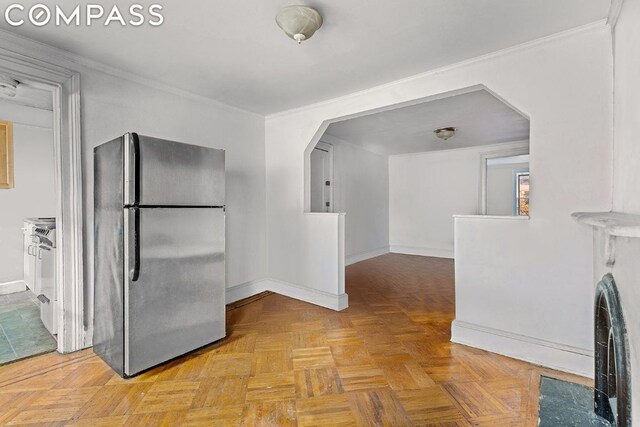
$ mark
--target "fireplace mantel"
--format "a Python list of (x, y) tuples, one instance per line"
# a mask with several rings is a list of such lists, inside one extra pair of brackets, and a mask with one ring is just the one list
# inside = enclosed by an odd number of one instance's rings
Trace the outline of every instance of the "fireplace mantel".
[(640, 215), (630, 214), (618, 212), (576, 212), (571, 215), (579, 222), (604, 230), (607, 235), (618, 237), (623, 237), (640, 238)]
[(615, 255), (616, 237), (635, 238), (640, 238), (640, 215), (617, 212), (578, 212), (571, 214), (577, 221), (592, 226), (594, 229), (603, 231), (606, 237), (605, 257), (607, 266), (612, 267), (615, 262)]

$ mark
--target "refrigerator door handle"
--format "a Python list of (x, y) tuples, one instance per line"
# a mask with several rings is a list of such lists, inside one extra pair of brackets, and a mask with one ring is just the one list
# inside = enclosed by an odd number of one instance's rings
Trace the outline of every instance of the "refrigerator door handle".
[[(140, 151), (139, 138), (137, 133), (132, 133), (133, 146), (134, 158), (134, 178), (133, 176), (134, 182), (134, 194), (133, 199), (136, 206), (139, 204), (140, 198)], [(138, 216), (139, 219), (139, 213)]]
[(140, 210), (137, 208), (132, 208), (131, 210), (133, 214), (133, 233), (131, 238), (133, 245), (132, 251), (133, 257), (133, 266), (130, 272), (130, 279), (134, 282), (138, 280), (140, 272)]
[(125, 204), (131, 206), (138, 206), (140, 201), (140, 149), (139, 136), (133, 132), (126, 135), (125, 154), (126, 158), (125, 167), (125, 179), (126, 181), (124, 190), (125, 192)]

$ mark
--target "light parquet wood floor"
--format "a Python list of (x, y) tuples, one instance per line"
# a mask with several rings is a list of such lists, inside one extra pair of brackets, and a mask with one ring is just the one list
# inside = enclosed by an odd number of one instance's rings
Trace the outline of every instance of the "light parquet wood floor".
[(501, 356), (450, 343), (450, 324), (454, 316), (453, 264), (452, 260), (390, 254), (350, 266), (347, 270), (347, 289), (351, 307), (339, 313), (274, 294), (227, 311), (229, 335), (225, 340), (128, 380), (123, 380), (89, 350), (67, 355), (50, 354), (0, 367), (0, 425), (147, 426), (160, 425), (247, 426), (401, 426), (418, 425), (441, 426), (536, 426), (540, 374), (569, 379), (587, 384), (587, 380), (555, 372)]

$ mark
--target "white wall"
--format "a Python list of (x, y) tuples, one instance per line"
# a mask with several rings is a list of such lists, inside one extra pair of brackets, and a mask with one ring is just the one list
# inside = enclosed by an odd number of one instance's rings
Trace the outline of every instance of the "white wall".
[(391, 252), (453, 258), (454, 240), (453, 214), (477, 214), (479, 195), (480, 165), (480, 155), (486, 148), (471, 147), (473, 148), (389, 156), (390, 193), (389, 201), (390, 209), (390, 244)]
[[(614, 32), (614, 80), (615, 84), (614, 107), (614, 171), (613, 210), (629, 213), (640, 214), (640, 146), (639, 140), (640, 132), (640, 56), (640, 0), (625, 0)], [(637, 307), (640, 302), (640, 270), (638, 260), (640, 245), (639, 239), (627, 239), (617, 238), (616, 253), (616, 261), (613, 272), (619, 291), (630, 342), (633, 409), (633, 423), (640, 425), (640, 373), (637, 369), (640, 365), (640, 312)]]
[[(587, 375), (593, 375), (593, 268), (591, 239), (570, 217), (571, 212), (585, 210), (607, 210), (610, 206), (612, 110), (612, 70), (609, 32), (605, 26), (598, 31), (587, 32), (562, 40), (568, 49), (566, 60), (557, 63), (547, 72), (530, 64), (537, 75), (527, 77), (528, 85), (510, 88), (527, 98), (526, 110), (531, 118), (530, 168), (532, 179), (530, 220), (510, 220), (470, 218), (456, 218), (456, 319), (453, 329), (453, 340), (553, 367)], [(497, 91), (511, 101), (509, 92)], [(524, 95), (525, 86), (532, 88), (532, 92)], [(552, 59), (540, 58), (539, 65)]]
[[(454, 258), (454, 215), (473, 215), (478, 213), (480, 195), (481, 155), (520, 147), (522, 143), (516, 142), (431, 152), (389, 156), (390, 193), (390, 252), (450, 258)], [(512, 215), (513, 184), (511, 175), (514, 165), (501, 165), (488, 168), (487, 181), (489, 189), (487, 200), (490, 215)], [(508, 204), (508, 213), (498, 213), (496, 202), (505, 200)], [(500, 182), (506, 175), (489, 173), (493, 168), (504, 169), (509, 173), (505, 183)]]
[(206, 101), (187, 98), (98, 72), (88, 71), (82, 74), (83, 106), (83, 153), (85, 212), (85, 237), (87, 252), (87, 276), (89, 285), (92, 277), (93, 219), (93, 147), (116, 137), (128, 131), (135, 131), (142, 134), (222, 149), (226, 149), (227, 253), (227, 287), (266, 277), (265, 222), (264, 120), (259, 116)]
[(640, 163), (640, 145), (638, 141), (640, 133), (640, 62), (640, 0), (624, 0), (620, 16), (615, 27), (614, 40), (615, 99), (614, 104), (615, 108), (614, 115), (615, 126), (614, 137), (614, 181), (613, 210), (631, 213), (640, 213), (640, 174), (638, 170)]
[(80, 72), (82, 102), (82, 136), (85, 260), (85, 303), (88, 325), (92, 324), (93, 283), (93, 147), (131, 131), (153, 136), (222, 149), (226, 150), (227, 229), (226, 244), (227, 288), (266, 277), (266, 257), (264, 117), (140, 78), (121, 71), (77, 57), (72, 57), (61, 51), (5, 33), (0, 36), (0, 48), (15, 51)]
[(345, 212), (345, 247), (346, 265), (385, 253), (389, 252), (389, 178), (388, 157), (368, 151), (357, 145), (334, 138), (323, 136), (322, 140), (333, 145), (334, 167), (334, 185), (333, 190), (334, 212)]
[[(576, 210), (608, 210), (611, 198), (612, 66), (610, 32), (603, 22), (574, 31), (330, 101), (267, 117), (266, 125), (268, 269), (270, 277), (328, 293), (341, 289), (339, 248), (341, 244), (338, 218), (325, 214), (304, 215), (304, 151), (309, 143), (318, 139), (330, 120), (463, 89), (481, 84), (498, 94), (531, 119), (530, 171), (536, 177), (531, 195), (532, 216), (530, 221), (466, 218), (456, 237), (456, 269), (457, 317), (459, 322), (510, 334), (509, 346), (495, 344), (494, 334), (480, 334), (484, 340), (473, 344), (531, 360), (528, 354), (516, 353), (512, 350), (523, 346), (521, 337), (545, 344), (536, 362), (574, 371), (590, 372), (591, 364), (570, 352), (574, 348), (583, 349), (589, 355), (592, 350), (592, 241), (569, 215)], [(470, 335), (458, 328), (455, 339), (470, 343)], [(569, 358), (556, 363), (560, 354)]]
[(514, 174), (520, 171), (528, 171), (528, 163), (515, 163), (511, 164), (504, 164), (488, 165), (486, 178), (487, 182), (487, 215), (507, 216), (513, 215), (513, 208), (516, 192)]
[(0, 190), (0, 284), (23, 280), (23, 219), (31, 217), (56, 217), (56, 198), (54, 180), (54, 161), (53, 116), (51, 111), (38, 109), (15, 104), (0, 100), (0, 120), (12, 121), (14, 132), (14, 188)]

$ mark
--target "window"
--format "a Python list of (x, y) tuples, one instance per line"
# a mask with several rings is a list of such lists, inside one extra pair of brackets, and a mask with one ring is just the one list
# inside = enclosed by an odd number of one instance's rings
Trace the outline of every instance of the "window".
[(515, 215), (524, 216), (529, 216), (529, 195), (530, 181), (529, 172), (519, 172), (515, 174), (515, 206), (514, 211)]

